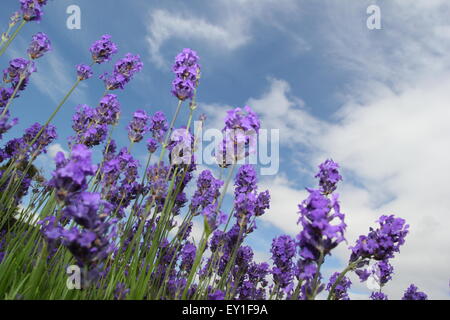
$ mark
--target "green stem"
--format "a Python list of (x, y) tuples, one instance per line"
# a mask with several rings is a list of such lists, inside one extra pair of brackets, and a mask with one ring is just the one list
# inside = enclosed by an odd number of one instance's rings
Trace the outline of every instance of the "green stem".
[(158, 167), (164, 156), (168, 143), (171, 134), (176, 120), (181, 109), (182, 103), (184, 101), (180, 100), (179, 99), (178, 105), (173, 118), (172, 119), (169, 129), (166, 135), (166, 136), (163, 146), (162, 144), (162, 149), (160, 155), (158, 163)]
[(6, 50), (12, 42), (16, 37), (21, 30), (23, 28), (27, 21), (23, 20), (21, 23), (12, 35), (1, 49), (0, 52), (0, 57), (4, 54)]
[(20, 78), (19, 82), (16, 86), (13, 92), (13, 93), (10, 98), (9, 98), (7, 103), (0, 117), (1, 120), (5, 115), (10, 105), (17, 94), (25, 78), (21, 75)]
[(335, 281), (331, 287), (328, 295), (327, 300), (332, 300), (330, 299), (334, 298), (334, 291), (336, 287), (342, 280), (348, 271), (353, 270), (363, 259), (361, 258), (349, 264), (340, 274)]

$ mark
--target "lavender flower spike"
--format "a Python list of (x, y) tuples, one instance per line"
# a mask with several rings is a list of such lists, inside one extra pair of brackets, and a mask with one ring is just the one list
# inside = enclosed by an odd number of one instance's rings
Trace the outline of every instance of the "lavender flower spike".
[(144, 134), (148, 131), (148, 127), (147, 123), (148, 121), (148, 117), (147, 113), (143, 110), (138, 110), (134, 113), (132, 121), (130, 123), (127, 128), (128, 130), (128, 134), (129, 138), (133, 143), (140, 142), (143, 138)]
[(32, 37), (32, 41), (27, 51), (30, 58), (30, 59), (34, 60), (39, 58), (43, 56), (44, 54), (52, 49), (51, 46), (51, 42), (47, 35), (44, 33), (40, 32), (38, 33)]
[(92, 58), (95, 63), (99, 64), (110, 61), (112, 55), (114, 55), (118, 50), (117, 45), (113, 42), (111, 40), (111, 36), (109, 35), (103, 35), (101, 39), (94, 42), (91, 47), (90, 49), (91, 55), (92, 53)]
[(78, 79), (81, 81), (86, 80), (92, 77), (93, 74), (92, 69), (91, 67), (85, 64), (80, 64), (76, 66), (76, 67)]

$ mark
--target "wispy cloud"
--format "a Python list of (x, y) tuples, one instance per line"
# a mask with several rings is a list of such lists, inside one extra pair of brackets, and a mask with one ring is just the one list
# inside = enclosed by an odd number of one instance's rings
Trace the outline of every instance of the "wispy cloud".
[(183, 40), (203, 45), (216, 53), (220, 52), (229, 53), (251, 42), (253, 38), (254, 25), (255, 21), (263, 21), (267, 25), (272, 25), (290, 36), (299, 48), (307, 49), (308, 45), (303, 39), (282, 26), (278, 21), (284, 16), (296, 13), (298, 5), (295, 0), (281, 0), (277, 1), (271, 0), (220, 0), (211, 5), (205, 5), (203, 9), (210, 10), (210, 14), (208, 19), (198, 15), (194, 10), (179, 9), (175, 11), (170, 11), (166, 9), (150, 9), (148, 16), (149, 22), (147, 26), (147, 41), (151, 59), (158, 67), (167, 68), (167, 63), (161, 51), (163, 45), (170, 40), (178, 41)]

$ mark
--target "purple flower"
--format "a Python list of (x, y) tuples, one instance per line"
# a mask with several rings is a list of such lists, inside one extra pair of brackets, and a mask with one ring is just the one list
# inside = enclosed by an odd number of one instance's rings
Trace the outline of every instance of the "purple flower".
[(51, 42), (47, 35), (45, 33), (39, 32), (32, 37), (32, 41), (27, 51), (30, 58), (30, 59), (34, 60), (41, 57), (47, 52), (51, 50)]
[(148, 138), (150, 139), (147, 139), (147, 149), (149, 152), (151, 154), (155, 153), (158, 148), (158, 142), (152, 138)]
[(26, 87), (29, 78), (32, 73), (36, 71), (36, 69), (33, 61), (31, 61), (21, 58), (17, 58), (9, 61), (9, 67), (3, 71), (3, 81), (6, 83), (11, 83), (12, 87), (15, 88), (20, 84), (19, 90), (23, 91)]
[(320, 170), (315, 177), (319, 179), (319, 184), (322, 191), (326, 194), (331, 194), (336, 188), (337, 183), (343, 179), (339, 173), (338, 168), (339, 170), (339, 165), (330, 159), (319, 165)]
[(126, 287), (124, 283), (118, 283), (114, 292), (114, 299), (117, 300), (125, 300), (126, 297), (130, 291), (130, 289)]
[(56, 127), (50, 124), (45, 127), (42, 126), (38, 123), (34, 123), (30, 128), (26, 129), (23, 138), (24, 142), (30, 145), (32, 141), (35, 140), (30, 150), (35, 156), (42, 152), (46, 153), (46, 147), (49, 145), (57, 138)]
[(225, 121), (225, 126), (222, 131), (224, 134), (224, 139), (219, 143), (216, 155), (219, 165), (226, 167), (227, 166), (256, 152), (257, 138), (260, 127), (260, 121), (257, 115), (249, 106), (245, 106), (244, 109), (238, 108), (228, 111)]
[(283, 235), (273, 239), (271, 251), (272, 255), (272, 259), (274, 262), (274, 266), (272, 270), (274, 281), (277, 286), (282, 289), (288, 286), (292, 282), (293, 278), (293, 270), (294, 268), (293, 259), (296, 253), (296, 245), (295, 240), (291, 237), (287, 235)]
[(94, 42), (92, 45), (90, 49), (91, 55), (92, 53), (92, 58), (95, 63), (99, 64), (110, 61), (112, 55), (116, 53), (117, 53), (118, 49), (116, 45), (116, 44), (111, 41), (111, 36), (109, 35), (103, 35), (101, 39)]
[(428, 299), (427, 295), (423, 292), (418, 291), (418, 287), (413, 284), (411, 284), (407, 289), (405, 292), (403, 298), (402, 296), (402, 300), (426, 300)]
[(169, 144), (167, 148), (170, 152), (169, 157), (170, 163), (173, 165), (182, 165), (180, 164), (189, 165), (195, 165), (194, 146), (194, 136), (184, 127), (173, 130), (171, 135)]
[(100, 77), (104, 82), (107, 90), (112, 90), (121, 89), (123, 90), (126, 84), (131, 81), (135, 74), (142, 70), (143, 66), (139, 55), (134, 55), (128, 52), (125, 57), (121, 59), (116, 63), (112, 74), (110, 75), (107, 73), (102, 74)]
[(234, 215), (239, 219), (240, 223), (244, 223), (248, 222), (251, 216), (260, 216), (264, 214), (266, 209), (268, 209), (270, 205), (270, 195), (268, 191), (258, 194), (257, 192), (257, 177), (255, 169), (252, 165), (242, 165), (239, 169), (235, 179), (235, 197), (234, 201), (235, 213)]
[(72, 123), (73, 121), (72, 127), (74, 131), (78, 134), (80, 134), (84, 131), (85, 131), (87, 127), (94, 117), (95, 115), (95, 110), (87, 105), (83, 104), (84, 105), (79, 105), (76, 107), (76, 111), (74, 115), (72, 117)]
[(213, 231), (217, 229), (220, 225), (224, 224), (227, 220), (227, 215), (225, 214), (221, 211), (217, 209), (217, 204), (210, 204), (203, 209), (202, 214), (205, 218), (205, 220), (208, 226), (210, 231)]
[(0, 110), (8, 104), (8, 102), (12, 95), (14, 90), (11, 88), (6, 88), (0, 87)]
[[(333, 292), (335, 301), (336, 300), (350, 300), (350, 299), (347, 293), (347, 290), (351, 287), (352, 283), (348, 277), (343, 277), (341, 281), (337, 284)], [(336, 281), (340, 274), (339, 272), (335, 272), (331, 277), (328, 284), (327, 285), (326, 290), (331, 290), (331, 288)]]
[(86, 80), (92, 77), (93, 73), (92, 68), (89, 66), (85, 64), (80, 64), (76, 66), (77, 72), (77, 76), (80, 81)]
[(41, 221), (42, 226), (42, 231), (49, 242), (61, 241), (63, 245), (65, 245), (75, 258), (79, 267), (86, 267), (88, 274), (88, 279), (83, 279), (88, 285), (91, 280), (95, 280), (104, 273), (104, 266), (103, 262), (115, 249), (116, 226), (117, 220), (113, 219), (107, 220), (111, 208), (108, 203), (100, 199), (100, 195), (95, 193), (82, 192), (67, 199), (67, 205), (63, 211), (64, 218), (75, 221), (79, 225), (66, 230), (55, 218)]
[(244, 165), (239, 168), (235, 181), (235, 196), (242, 193), (246, 194), (251, 193), (257, 189), (257, 177), (255, 169), (252, 165)]
[(326, 255), (341, 242), (345, 240), (344, 233), (346, 226), (344, 219), (344, 214), (340, 212), (338, 196), (334, 195), (332, 199), (328, 199), (318, 190), (308, 189), (310, 196), (299, 205), (300, 213), (300, 217), (298, 223), (302, 225), (303, 229), (297, 237), (300, 248), (300, 255), (305, 259), (318, 260), (321, 250), (324, 257)]
[(196, 52), (190, 49), (186, 48), (180, 53), (176, 56), (174, 65), (172, 69), (175, 74), (176, 78), (172, 81), (172, 94), (180, 100), (192, 99), (194, 94), (195, 89), (198, 85), (198, 81), (200, 76), (200, 66), (198, 63), (199, 58)]
[(143, 110), (138, 110), (134, 113), (132, 121), (129, 124), (127, 128), (128, 130), (128, 136), (130, 140), (130, 141), (135, 142), (133, 143), (140, 142), (143, 138), (144, 134), (148, 131), (148, 117), (147, 113)]
[(87, 182), (86, 177), (90, 175), (94, 175), (97, 167), (91, 164), (91, 153), (86, 146), (79, 144), (73, 146), (71, 156), (69, 159), (65, 159), (64, 154), (60, 152), (57, 155), (55, 159), (57, 166), (56, 170), (52, 174), (52, 178), (49, 183), (50, 186), (55, 188), (57, 198), (62, 201), (66, 201), (76, 194), (86, 190), (87, 186)]
[(76, 197), (71, 198), (69, 204), (64, 208), (63, 213), (66, 217), (71, 218), (78, 224), (88, 229), (92, 229), (96, 227), (96, 223), (98, 223), (97, 211), (98, 211), (101, 204), (101, 198), (99, 193), (82, 192)]
[(208, 300), (224, 300), (225, 298), (225, 293), (222, 291), (218, 289), (213, 293), (208, 294)]
[(380, 223), (380, 228), (375, 230), (371, 228), (369, 234), (366, 236), (361, 235), (357, 241), (354, 247), (349, 247), (352, 251), (350, 259), (351, 262), (356, 261), (358, 259), (368, 259), (372, 258), (379, 261), (393, 258), (395, 252), (399, 252), (400, 246), (404, 244), (406, 235), (408, 234), (409, 225), (405, 224), (405, 219), (397, 218), (393, 215), (388, 216), (384, 215), (377, 221)]
[[(2, 139), (3, 134), (4, 134), (8, 131), (19, 122), (17, 118), (15, 118), (10, 121), (9, 117), (10, 115), (9, 110), (2, 116), (0, 116), (0, 139)], [(3, 112), (4, 111), (0, 111), (1, 112)]]
[(121, 59), (115, 64), (114, 73), (120, 74), (124, 76), (125, 78), (130, 79), (137, 73), (141, 71), (143, 67), (143, 63), (142, 62), (139, 55), (134, 55), (130, 53), (127, 53), (124, 58)]
[(308, 297), (315, 289), (315, 294), (319, 293), (323, 288), (323, 286), (314, 289), (315, 284), (311, 281), (314, 277), (321, 278), (321, 273), (317, 274), (319, 266), (323, 263), (323, 259), (340, 243), (345, 240), (344, 233), (346, 226), (344, 219), (345, 215), (340, 212), (340, 207), (337, 194), (334, 194), (331, 199), (327, 198), (320, 190), (307, 189), (310, 194), (308, 198), (299, 205), (300, 215), (298, 222), (302, 226), (302, 230), (297, 237), (300, 254), (295, 273), (297, 278), (305, 281), (302, 287), (302, 294), (303, 298)]
[(194, 94), (195, 88), (194, 84), (189, 80), (185, 80), (178, 78), (176, 78), (172, 83), (172, 94), (178, 98), (180, 100), (192, 99), (192, 98)]
[(270, 208), (270, 194), (268, 190), (265, 191), (260, 193), (259, 194), (256, 200), (255, 212), (255, 216), (262, 216), (265, 212), (266, 210)]
[(183, 247), (180, 254), (181, 256), (181, 260), (180, 269), (189, 272), (192, 268), (195, 259), (197, 247), (191, 243), (187, 242)]
[(20, 0), (21, 10), (23, 18), (26, 21), (40, 21), (43, 14), (42, 8), (41, 6), (46, 4), (46, 2), (35, 0)]
[(168, 123), (166, 118), (163, 112), (159, 111), (158, 110), (150, 119), (150, 124), (149, 129), (152, 134), (153, 138), (157, 140), (158, 142), (162, 143), (166, 134), (169, 129)]
[(371, 300), (388, 300), (387, 294), (386, 296), (384, 293), (380, 292), (372, 292), (371, 296), (370, 297)]
[(198, 209), (204, 208), (210, 204), (215, 203), (220, 195), (220, 189), (223, 185), (225, 183), (217, 178), (216, 180), (210, 170), (205, 170), (201, 172), (197, 181), (197, 189), (193, 195), (190, 207), (194, 215), (198, 214)]
[(120, 103), (116, 95), (112, 94), (106, 94), (100, 101), (99, 105), (96, 109), (96, 113), (95, 118), (96, 122), (102, 123), (110, 125), (116, 125), (120, 117)]

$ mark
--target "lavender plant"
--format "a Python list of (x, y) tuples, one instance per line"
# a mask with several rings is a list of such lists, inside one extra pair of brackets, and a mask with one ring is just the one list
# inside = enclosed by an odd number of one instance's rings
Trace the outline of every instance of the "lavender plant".
[[(54, 159), (55, 168), (48, 179), (32, 164), (57, 137), (57, 130), (52, 121), (81, 81), (91, 79), (94, 74), (94, 65), (108, 63), (119, 49), (110, 35), (104, 35), (89, 48), (91, 64), (77, 64), (75, 82), (44, 124), (35, 123), (27, 129), (21, 137), (1, 142), (0, 155), (0, 297), (34, 299), (234, 299), (251, 300), (274, 299), (308, 300), (316, 299), (326, 290), (329, 299), (346, 300), (350, 298), (349, 290), (352, 284), (346, 273), (355, 272), (363, 282), (372, 274), (368, 267), (374, 260), (379, 270), (380, 290), (371, 294), (372, 300), (388, 300), (382, 289), (392, 279), (393, 269), (389, 262), (399, 252), (409, 231), (405, 221), (392, 215), (379, 217), (379, 227), (360, 237), (350, 249), (349, 265), (341, 272), (335, 272), (327, 282), (323, 277), (323, 265), (336, 247), (346, 242), (345, 233), (347, 227), (336, 190), (342, 178), (338, 164), (330, 159), (319, 165), (317, 189), (308, 188), (308, 197), (299, 204), (298, 236), (282, 235), (273, 238), (271, 250), (271, 262), (255, 262), (253, 249), (245, 243), (257, 227), (258, 220), (270, 207), (270, 190), (259, 191), (257, 174), (254, 166), (237, 164), (255, 151), (261, 122), (250, 106), (229, 110), (224, 121), (224, 139), (220, 142), (216, 156), (221, 173), (217, 178), (211, 170), (202, 170), (194, 180), (197, 169), (195, 155), (185, 150), (194, 150), (197, 144), (191, 127), (201, 72), (198, 53), (190, 49), (184, 49), (176, 57), (172, 70), (175, 76), (171, 90), (178, 103), (170, 123), (162, 111), (136, 110), (126, 128), (130, 145), (119, 148), (111, 135), (120, 122), (121, 108), (118, 96), (110, 91), (124, 89), (144, 67), (139, 55), (128, 53), (113, 66), (112, 72), (101, 74), (106, 89), (96, 107), (79, 103), (72, 118), (73, 136), (68, 139), (69, 155), (59, 152)], [(27, 52), (29, 59), (17, 58), (11, 60), (3, 72), (3, 82), (0, 88), (0, 140), (19, 120), (12, 117), (11, 105), (33, 83), (32, 74), (37, 71), (38, 59), (51, 50), (51, 41), (43, 32), (33, 36)], [(45, 0), (20, 0), (20, 11), (12, 15), (7, 31), (2, 35), (0, 56), (4, 53), (25, 24), (42, 19)], [(81, 290), (69, 290), (66, 286), (66, 267), (76, 265), (81, 271)], [(145, 140), (148, 153), (147, 163), (144, 167), (132, 153), (132, 145)], [(402, 298), (408, 300), (425, 300), (428, 296), (411, 284)], [(197, 243), (190, 238), (194, 220), (203, 222), (203, 235)], [(187, 124), (175, 127), (184, 103), (188, 104), (189, 115)], [(230, 184), (234, 185), (233, 200), (228, 211), (223, 206)], [(91, 154), (101, 148), (102, 159), (95, 165)], [(189, 185), (194, 185), (195, 191), (190, 199), (186, 196)]]

